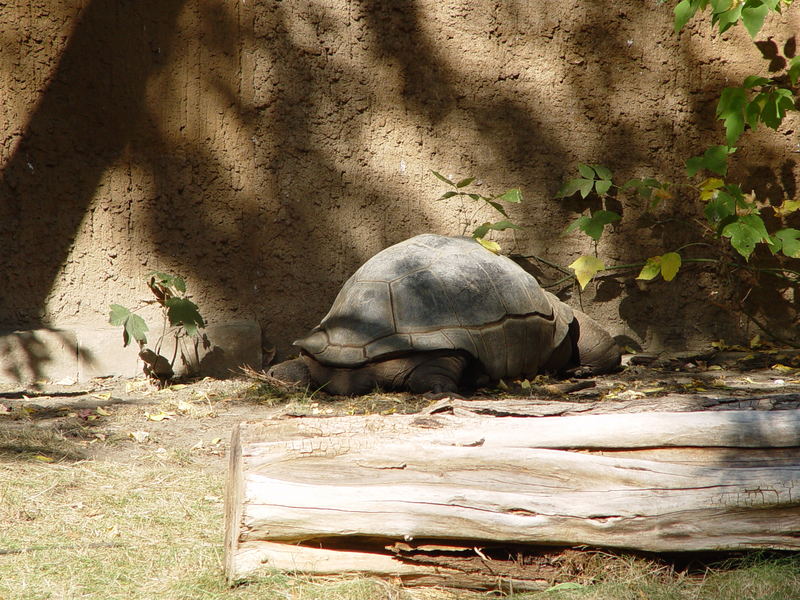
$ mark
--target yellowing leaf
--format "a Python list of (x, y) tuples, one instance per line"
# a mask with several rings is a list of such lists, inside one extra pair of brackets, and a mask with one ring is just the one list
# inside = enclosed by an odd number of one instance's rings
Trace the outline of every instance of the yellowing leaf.
[(677, 273), (681, 265), (681, 258), (679, 254), (675, 252), (670, 252), (661, 256), (661, 274), (665, 281), (671, 281)]
[(163, 411), (158, 413), (146, 413), (146, 419), (153, 421), (161, 421), (175, 418), (175, 412), (167, 412)]
[(185, 384), (176, 384), (169, 386), (170, 389), (175, 390), (180, 390), (185, 388), (188, 386)]
[(575, 271), (575, 276), (579, 283), (583, 290), (597, 272), (601, 271), (605, 268), (604, 263), (594, 256), (586, 256), (580, 257), (568, 266)]
[(222, 439), (218, 437), (213, 439), (212, 439), (210, 443), (213, 445), (219, 445), (222, 441)]
[(659, 256), (648, 258), (645, 264), (637, 277), (640, 280), (646, 280), (648, 281), (653, 279), (661, 272), (661, 257)]
[(770, 368), (773, 370), (775, 370), (783, 372), (794, 372), (798, 369), (782, 364), (778, 363), (773, 365)]
[(666, 200), (670, 200), (674, 198), (674, 194), (668, 190), (664, 188), (655, 188), (652, 194), (653, 198), (659, 201)]
[(797, 211), (800, 207), (800, 200), (786, 200), (778, 207), (773, 207), (775, 213), (781, 216), (785, 216), (792, 213)]
[(700, 200), (707, 201), (713, 199), (717, 194), (717, 190), (724, 185), (724, 180), (717, 178), (708, 178), (699, 185), (700, 193)]
[(105, 416), (110, 416), (111, 414), (110, 412), (106, 410), (102, 407), (98, 407), (94, 410), (98, 415)]
[(43, 462), (50, 463), (54, 462), (54, 458), (50, 457), (40, 454), (38, 454), (34, 456), (35, 460)]
[(111, 398), (111, 394), (112, 393), (109, 392), (105, 393), (98, 393), (92, 394), (93, 397), (98, 398), (104, 400), (108, 400)]
[(498, 254), (500, 253), (501, 249), (500, 245), (496, 242), (479, 237), (475, 239), (485, 248), (491, 252)]

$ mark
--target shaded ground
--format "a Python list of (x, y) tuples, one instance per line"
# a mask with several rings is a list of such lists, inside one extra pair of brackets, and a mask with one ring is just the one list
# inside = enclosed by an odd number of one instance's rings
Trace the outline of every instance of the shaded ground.
[(126, 463), (153, 454), (173, 453), (215, 469), (225, 469), (224, 459), (233, 425), (239, 421), (286, 417), (431, 411), (449, 410), (456, 405), (491, 413), (491, 400), (500, 397), (527, 399), (541, 407), (538, 414), (551, 415), (652, 410), (786, 409), (800, 407), (800, 352), (793, 350), (734, 351), (654, 356), (637, 354), (621, 372), (583, 381), (560, 381), (543, 378), (530, 382), (512, 382), (491, 390), (484, 390), (469, 399), (436, 399), (405, 394), (375, 394), (353, 398), (334, 398), (319, 392), (286, 392), (252, 377), (224, 380), (207, 379), (179, 384), (159, 390), (145, 379), (106, 378), (72, 386), (45, 385), (35, 390), (8, 385), (0, 386), (0, 454), (45, 461), (95, 459)]

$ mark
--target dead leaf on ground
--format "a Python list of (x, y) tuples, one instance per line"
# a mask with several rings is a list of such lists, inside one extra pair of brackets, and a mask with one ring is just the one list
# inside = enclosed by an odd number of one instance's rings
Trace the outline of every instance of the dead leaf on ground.
[(128, 434), (135, 441), (139, 443), (143, 443), (147, 441), (150, 437), (150, 433), (145, 431), (135, 431)]

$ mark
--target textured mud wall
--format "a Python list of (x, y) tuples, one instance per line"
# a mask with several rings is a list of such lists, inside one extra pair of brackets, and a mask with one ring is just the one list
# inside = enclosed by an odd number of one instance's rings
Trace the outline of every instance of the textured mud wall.
[[(683, 160), (721, 139), (721, 127), (713, 122), (714, 100), (721, 86), (767, 70), (768, 63), (740, 30), (713, 36), (706, 20), (698, 20), (677, 37), (672, 33), (671, 7), (652, 0), (538, 2), (407, 0), (372, 2), (122, 0), (118, 2), (13, 0), (0, 9), (0, 239), (0, 328), (15, 329), (82, 322), (103, 325), (111, 301), (131, 306), (147, 296), (143, 275), (156, 268), (186, 275), (194, 298), (212, 322), (250, 318), (260, 323), (267, 343), (286, 354), (289, 342), (320, 320), (341, 283), (360, 263), (385, 246), (421, 232), (460, 233), (472, 209), (433, 200), (444, 190), (430, 169), (457, 176), (478, 175), (487, 193), (521, 186), (528, 201), (512, 217), (527, 227), (508, 248), (565, 265), (592, 249), (586, 236), (558, 234), (588, 203), (552, 199), (562, 179), (575, 173), (576, 162), (600, 162), (624, 176), (680, 177)], [(593, 284), (579, 299), (575, 289), (561, 289), (570, 300), (603, 319), (609, 328), (646, 346), (681, 346), (734, 333), (741, 322), (707, 300), (727, 295), (724, 277), (687, 272), (671, 285), (656, 282), (643, 291), (628, 278)], [(781, 132), (759, 131), (748, 135), (749, 150), (736, 157), (736, 173), (772, 199), (797, 196), (797, 119)], [(607, 261), (631, 262), (694, 238), (688, 227), (642, 229), (640, 205), (625, 205), (624, 222), (598, 246)], [(761, 38), (789, 39), (800, 27), (796, 9), (767, 27)], [(687, 196), (658, 218), (691, 217), (695, 200)], [(552, 281), (560, 275), (547, 270), (539, 275)]]

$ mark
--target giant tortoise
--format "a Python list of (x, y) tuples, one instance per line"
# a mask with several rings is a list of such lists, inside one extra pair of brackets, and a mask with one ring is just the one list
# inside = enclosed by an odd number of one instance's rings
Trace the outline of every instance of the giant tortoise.
[(492, 253), (471, 238), (422, 234), (383, 250), (362, 265), (343, 286), (327, 315), (310, 334), (294, 343), (301, 348), (301, 357), (275, 366), (269, 373), (280, 380), (307, 382), (333, 394), (362, 394), (377, 388), (423, 392), (455, 392), (482, 377), (492, 379), (530, 377), (542, 372), (568, 372), (575, 369), (594, 374), (611, 370), (620, 364), (620, 353), (612, 337), (587, 315), (570, 307), (540, 287), (536, 279), (509, 258)]

